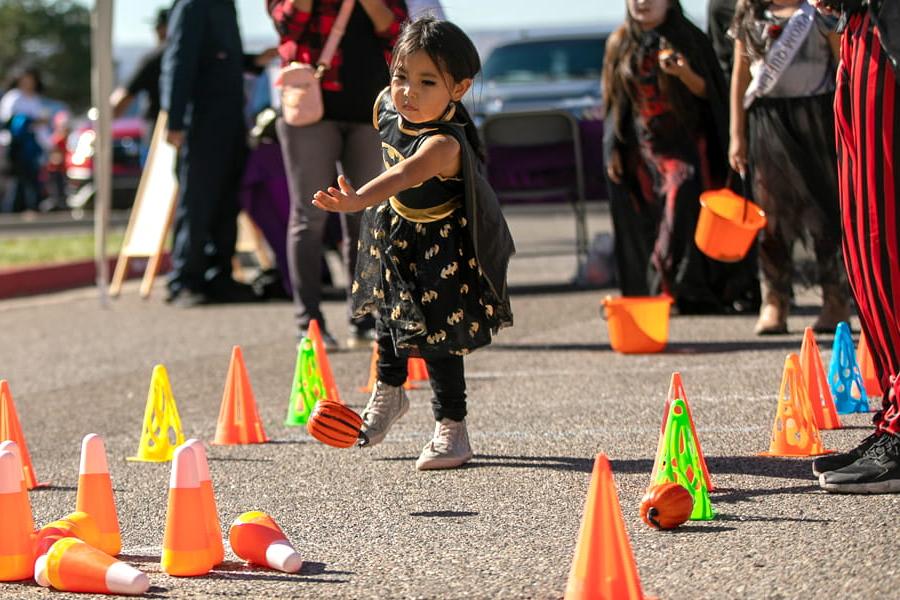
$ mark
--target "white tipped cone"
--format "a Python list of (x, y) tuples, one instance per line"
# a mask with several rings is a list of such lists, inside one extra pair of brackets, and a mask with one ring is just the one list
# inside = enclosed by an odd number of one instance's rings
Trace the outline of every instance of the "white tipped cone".
[(144, 573), (125, 563), (120, 561), (110, 566), (106, 573), (106, 584), (111, 593), (129, 595), (139, 595), (145, 593), (149, 589), (150, 583), (148, 576)]
[(42, 587), (50, 587), (51, 583), (47, 577), (46, 564), (48, 559), (46, 553), (40, 556), (35, 562), (34, 573), (34, 579), (36, 583)]
[(90, 433), (83, 438), (79, 475), (92, 474), (108, 474), (109, 472), (104, 442), (98, 434)]
[(274, 569), (284, 572), (291, 573), (295, 573), (299, 572), (302, 566), (303, 562), (300, 556), (287, 540), (283, 540), (274, 542), (267, 547), (266, 554), (266, 559), (269, 566)]

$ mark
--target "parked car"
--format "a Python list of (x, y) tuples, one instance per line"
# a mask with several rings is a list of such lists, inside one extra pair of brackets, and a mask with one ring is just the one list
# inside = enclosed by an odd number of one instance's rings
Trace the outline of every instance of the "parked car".
[[(497, 114), (557, 109), (568, 111), (579, 120), (587, 197), (593, 199), (606, 197), (606, 193), (602, 155), (601, 88), (601, 73), (608, 32), (597, 32), (585, 34), (534, 37), (503, 43), (492, 50), (484, 61), (482, 72), (468, 99), (476, 124), (481, 124), (486, 117)], [(506, 160), (501, 167), (502, 173), (493, 168), (493, 175), (500, 181), (527, 180), (523, 173), (514, 172), (541, 160), (541, 156), (528, 156), (529, 160)]]
[[(141, 118), (128, 117), (112, 121), (112, 132), (113, 153), (112, 162), (112, 186), (113, 190), (112, 205), (114, 209), (123, 209), (131, 207), (136, 194), (142, 171), (142, 143), (147, 131), (147, 125)], [(89, 122), (85, 123), (74, 130), (69, 139), (68, 152), (66, 159), (66, 173), (70, 187), (68, 202), (70, 208), (77, 209), (87, 208), (93, 198), (93, 162), (96, 135)]]

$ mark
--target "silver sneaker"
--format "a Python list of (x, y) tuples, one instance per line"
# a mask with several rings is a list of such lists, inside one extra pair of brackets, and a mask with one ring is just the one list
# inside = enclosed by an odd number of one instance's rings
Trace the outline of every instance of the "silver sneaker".
[(368, 447), (380, 444), (394, 423), (409, 410), (409, 400), (402, 387), (391, 386), (377, 380), (372, 394), (361, 416), (364, 422), (363, 431), (368, 441), (359, 445)]
[(472, 459), (473, 453), (470, 445), (465, 421), (455, 421), (446, 418), (436, 423), (432, 440), (424, 447), (416, 463), (417, 470), (444, 469), (457, 468)]

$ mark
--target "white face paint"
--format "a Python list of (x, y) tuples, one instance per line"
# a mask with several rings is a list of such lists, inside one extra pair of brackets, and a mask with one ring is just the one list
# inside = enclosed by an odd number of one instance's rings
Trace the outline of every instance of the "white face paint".
[(670, 6), (670, 0), (626, 0), (628, 12), (632, 19), (644, 30), (650, 30), (656, 28), (664, 22), (668, 10)]

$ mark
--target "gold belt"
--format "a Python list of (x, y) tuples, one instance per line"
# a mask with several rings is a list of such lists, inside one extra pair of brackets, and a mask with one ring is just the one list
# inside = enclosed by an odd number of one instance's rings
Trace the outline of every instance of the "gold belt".
[(411, 208), (404, 205), (395, 197), (391, 197), (389, 201), (391, 206), (400, 216), (409, 221), (419, 223), (425, 223), (434, 222), (445, 218), (449, 216), (462, 205), (460, 197), (458, 196), (448, 201), (436, 206), (420, 209)]

